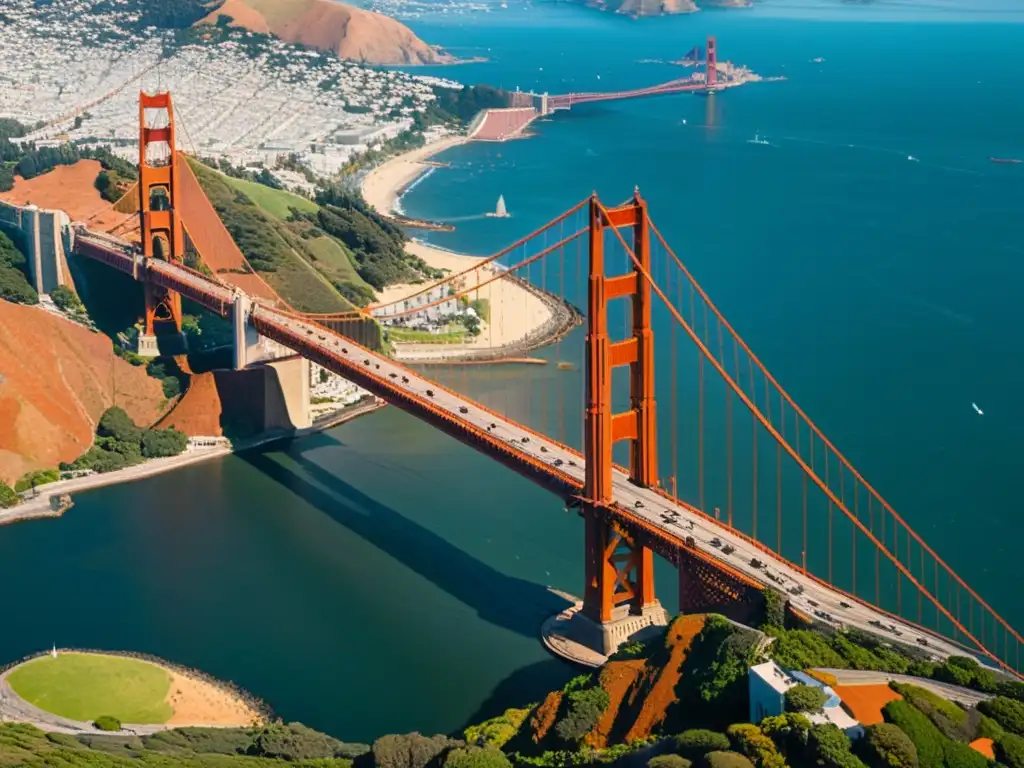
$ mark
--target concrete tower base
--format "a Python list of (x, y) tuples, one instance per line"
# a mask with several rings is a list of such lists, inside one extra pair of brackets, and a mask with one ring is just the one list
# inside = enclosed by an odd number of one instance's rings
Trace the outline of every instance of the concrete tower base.
[(644, 641), (656, 635), (669, 623), (670, 617), (659, 601), (646, 606), (640, 614), (632, 614), (628, 605), (619, 606), (613, 612), (612, 621), (602, 623), (594, 621), (582, 613), (583, 601), (577, 601), (573, 606), (545, 621), (541, 629), (542, 642), (553, 653), (574, 663), (590, 667), (601, 666), (622, 645), (631, 641)]

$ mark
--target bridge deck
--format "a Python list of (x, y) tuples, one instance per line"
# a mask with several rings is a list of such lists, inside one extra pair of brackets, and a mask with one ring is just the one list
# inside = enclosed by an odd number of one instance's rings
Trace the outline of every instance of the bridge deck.
[[(322, 326), (264, 307), (254, 307), (251, 320), (260, 333), (300, 353), (501, 462), (566, 499), (580, 493), (586, 465), (579, 452), (515, 423), (389, 359), (366, 349)], [(612, 512), (627, 525), (649, 531), (671, 547), (690, 550), (685, 539), (693, 537), (695, 551), (758, 584), (785, 591), (802, 586), (802, 593), (788, 595), (792, 607), (808, 616), (825, 611), (832, 619), (819, 618), (834, 626), (855, 628), (892, 642), (922, 646), (938, 656), (963, 655), (967, 650), (957, 643), (833, 589), (768, 550), (759, 548), (746, 538), (685, 504), (677, 503), (657, 491), (634, 486), (623, 472), (617, 470), (613, 484), (616, 505)], [(152, 260), (145, 268), (151, 276), (223, 315), (230, 313), (231, 292), (202, 275), (174, 264)], [(131, 266), (118, 266), (115, 262), (133, 263), (131, 253), (115, 253), (111, 240), (80, 236), (84, 254), (132, 274)], [(755, 558), (766, 565), (759, 568), (750, 564)], [(729, 555), (722, 551), (724, 544), (734, 548)]]

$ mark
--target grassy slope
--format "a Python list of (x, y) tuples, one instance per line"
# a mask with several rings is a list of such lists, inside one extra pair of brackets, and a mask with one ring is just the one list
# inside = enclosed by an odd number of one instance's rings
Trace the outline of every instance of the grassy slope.
[(140, 660), (121, 657), (73, 653), (63, 653), (54, 658), (47, 656), (31, 661), (13, 671), (8, 679), (13, 690), (32, 704), (60, 716), (82, 721), (91, 721), (102, 715), (111, 715), (126, 723), (141, 724), (165, 723), (173, 713), (171, 706), (165, 700), (170, 687), (170, 676), (165, 670)]
[[(264, 260), (274, 262), (275, 271), (262, 271), (259, 262), (252, 264), (261, 275), (283, 298), (300, 311), (320, 313), (350, 311), (352, 306), (312, 264), (313, 259), (305, 248), (303, 240), (291, 231), (290, 225), (261, 208), (244, 192), (232, 184), (237, 181), (197, 162), (190, 161), (201, 185), (234, 239), (251, 263), (255, 254), (262, 254)], [(280, 194), (278, 191), (256, 185), (271, 193)]]
[[(359, 275), (355, 268), (353, 258), (345, 245), (330, 236), (322, 236), (302, 241), (302, 248), (309, 253), (301, 253), (308, 260), (310, 253), (313, 257), (315, 268), (327, 277), (329, 281), (370, 287)], [(235, 188), (241, 191), (265, 212), (282, 222), (286, 222), (290, 214), (290, 208), (294, 207), (303, 212), (316, 213), (320, 208), (315, 202), (291, 192), (273, 189), (261, 184), (231, 177), (225, 177), (226, 181)]]
[(294, 207), (302, 211), (314, 213), (318, 210), (317, 204), (310, 200), (294, 193), (283, 190), (276, 190), (258, 183), (231, 177), (225, 177), (229, 184), (244, 193), (261, 208), (274, 217), (283, 221), (289, 217), (289, 208)]

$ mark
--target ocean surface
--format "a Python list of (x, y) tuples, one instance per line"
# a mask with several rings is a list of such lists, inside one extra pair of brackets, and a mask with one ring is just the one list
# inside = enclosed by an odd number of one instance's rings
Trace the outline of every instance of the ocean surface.
[[(452, 163), (418, 184), (402, 201), (408, 215), (458, 221), (456, 232), (429, 236), (442, 246), (486, 255), (595, 191), (611, 203), (640, 188), (670, 243), (741, 334), (804, 409), (941, 555), (1015, 625), (1024, 625), (1024, 605), (1014, 587), (1023, 526), (1018, 481), (1024, 418), (1017, 396), (1023, 389), (1024, 167), (990, 165), (989, 155), (1024, 157), (1024, 24), (991, 23), (1023, 19), (1014, 2), (983, 0), (970, 12), (951, 4), (768, 2), (753, 11), (710, 11), (689, 17), (634, 21), (566, 4), (510, 4), (511, 8), (459, 18), (431, 17), (412, 22), (416, 33), (461, 55), (486, 55), (490, 61), (437, 72), (467, 81), (554, 92), (636, 86), (679, 77), (679, 68), (639, 61), (677, 58), (712, 33), (722, 57), (788, 80), (748, 85), (710, 100), (684, 95), (579, 108), (536, 125), (535, 138), (459, 148), (442, 157)], [(511, 705), (526, 704), (574, 673), (543, 651), (536, 637), (540, 621), (556, 607), (548, 585), (578, 593), (582, 586), (582, 526), (560, 503), (518, 477), (392, 408), (324, 434), (84, 495), (64, 518), (0, 528), (0, 580), (10, 596), (0, 631), (0, 659), (7, 660), (56, 645), (144, 650), (234, 681), (267, 699), (281, 715), (351, 740), (369, 740), (388, 732), (448, 732)], [(489, 398), (516, 398), (525, 373), (472, 373)], [(668, 606), (676, 601), (671, 571), (660, 570), (658, 592)], [(512, 218), (481, 218), (503, 193)], [(563, 413), (572, 425), (580, 404), (566, 401)], [(747, 144), (759, 132), (772, 146)]]

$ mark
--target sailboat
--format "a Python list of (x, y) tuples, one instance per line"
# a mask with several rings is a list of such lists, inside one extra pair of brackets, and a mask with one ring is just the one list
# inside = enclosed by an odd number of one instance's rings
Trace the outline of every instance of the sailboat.
[(503, 195), (500, 195), (496, 206), (496, 210), (492, 213), (485, 214), (489, 217), (503, 218), (509, 217)]
[(759, 133), (756, 133), (754, 139), (748, 140), (748, 143), (754, 144), (765, 145), (770, 145), (770, 142), (760, 137)]

